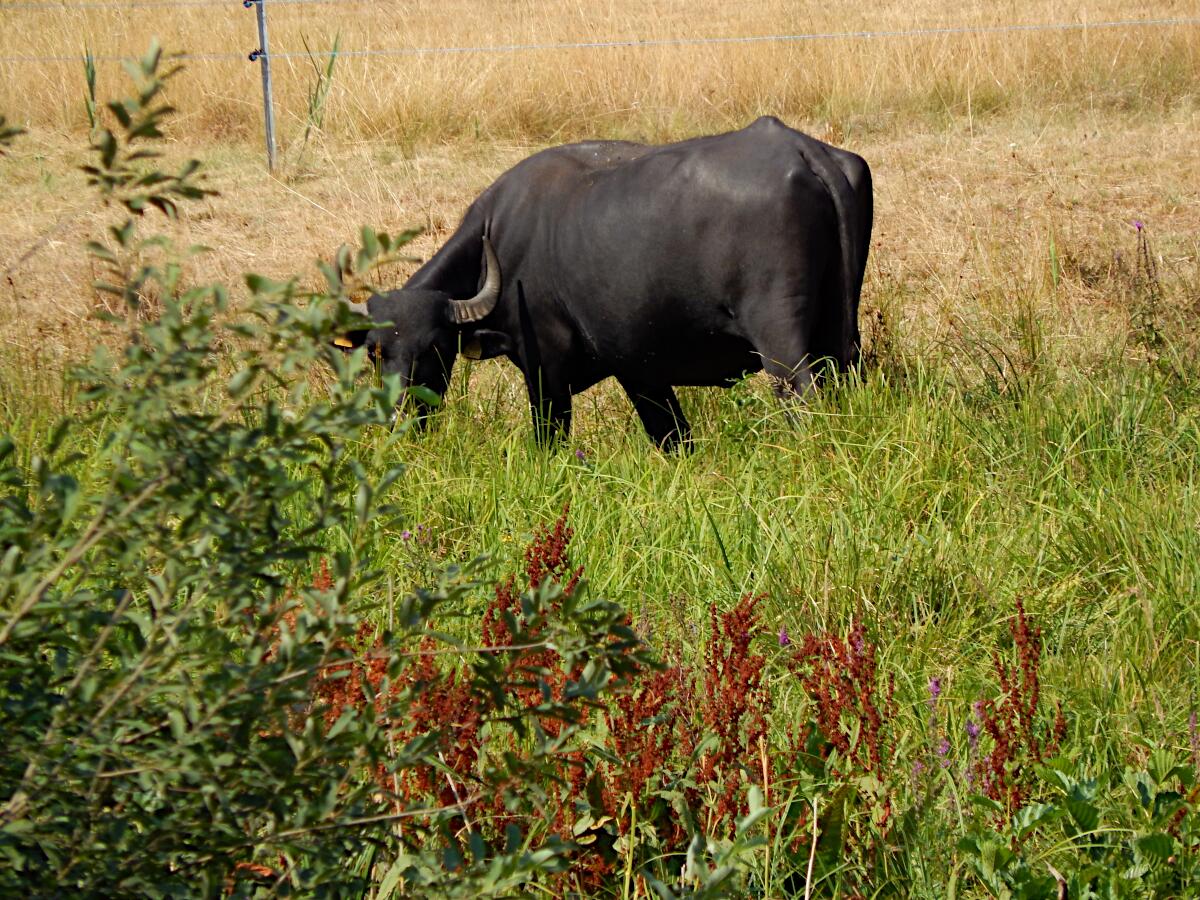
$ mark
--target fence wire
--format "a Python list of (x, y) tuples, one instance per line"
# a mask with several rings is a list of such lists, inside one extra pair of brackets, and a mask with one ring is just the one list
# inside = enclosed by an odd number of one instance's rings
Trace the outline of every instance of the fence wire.
[[(243, 6), (242, 0), (126, 0), (126, 2), (112, 2), (112, 0), (99, 0), (95, 2), (65, 3), (42, 0), (42, 2), (16, 2), (4, 3), (2, 9), (39, 10), (72, 10), (134, 8), (214, 7), (222, 7)], [(331, 4), (344, 5), (377, 3), (379, 0), (270, 0), (271, 6), (288, 5)]]
[[(1173, 18), (1109, 20), (1097, 22), (1077, 22), (1006, 24), (990, 26), (950, 26), (907, 29), (679, 38), (627, 38), (592, 41), (573, 41), (482, 45), (351, 49), (272, 52), (271, 59), (326, 57), (356, 57), (537, 52), (576, 49), (647, 48), (775, 43), (792, 43), (827, 40), (863, 40), (1016, 33), (1081, 31), (1104, 29), (1200, 25), (1200, 17), (1171, 17)], [(48, 56), (0, 56), (0, 63), (76, 62), (83, 58), (78, 55), (52, 55)], [(246, 59), (247, 55), (239, 53), (184, 53), (173, 57), (184, 60), (215, 60)], [(162, 5), (212, 5), (210, 0), (163, 0)], [(123, 61), (137, 59), (132, 55), (94, 55), (94, 61)], [(271, 0), (272, 3), (317, 3), (331, 0)], [(135, 3), (119, 4), (123, 6), (140, 5)], [(144, 5), (151, 5), (152, 0), (145, 0)]]

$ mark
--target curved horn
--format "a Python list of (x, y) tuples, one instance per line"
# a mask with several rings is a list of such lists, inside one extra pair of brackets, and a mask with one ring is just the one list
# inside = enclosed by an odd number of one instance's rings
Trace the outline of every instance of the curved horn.
[(483, 240), (486, 278), (483, 287), (475, 297), (465, 300), (450, 300), (450, 311), (452, 320), (457, 324), (467, 324), (481, 320), (494, 309), (499, 299), (501, 287), (501, 274), (498, 262), (489, 239), (485, 236)]

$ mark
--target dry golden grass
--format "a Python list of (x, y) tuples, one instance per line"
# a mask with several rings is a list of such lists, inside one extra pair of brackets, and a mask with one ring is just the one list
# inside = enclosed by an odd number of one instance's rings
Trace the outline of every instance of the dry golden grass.
[[(606, 133), (661, 140), (682, 133), (727, 130), (768, 112), (793, 121), (825, 121), (844, 133), (909, 129), (914, 119), (976, 117), (1004, 110), (1117, 107), (1165, 110), (1194, 95), (1200, 62), (1200, 26), (1180, 26), (691, 46), (657, 46), (343, 57), (338, 63), (326, 128), (341, 137), (366, 138), (548, 142)], [(749, 0), (737, 4), (667, 0), (649, 4), (620, 0), (586, 4), (571, 0), (416, 3), (409, 0), (285, 5), (270, 7), (273, 52), (301, 54), (276, 60), (277, 109), (285, 139), (302, 131), (314, 69), (302, 48), (326, 50), (340, 33), (343, 50), (486, 47), (614, 40), (658, 40), (1052, 22), (1076, 23), (1199, 15), (1197, 0), (1071, 2), (1056, 0), (879, 3)], [(173, 98), (185, 113), (178, 130), (208, 140), (257, 137), (261, 127), (260, 72), (244, 55), (258, 45), (253, 13), (232, 0), (220, 6), (169, 8), (72, 8), (28, 10), (0, 7), (0, 56), (67, 56), (63, 63), (0, 63), (0, 106), (14, 119), (62, 130), (83, 127), (81, 56), (85, 45), (98, 54), (139, 54), (155, 36), (168, 47), (196, 54), (233, 54), (233, 59), (196, 59), (174, 89)], [(100, 65), (100, 91), (113, 91), (121, 69), (111, 61)]]
[[(1168, 120), (1081, 116), (1068, 122), (995, 120), (988, 126), (876, 138), (853, 143), (873, 165), (876, 181), (877, 222), (865, 295), (867, 307), (885, 305), (910, 337), (926, 342), (948, 339), (964, 324), (1010, 316), (1018, 292), (1038, 303), (1057, 336), (1081, 346), (1112, 339), (1128, 325), (1118, 281), (1131, 267), (1135, 248), (1134, 218), (1146, 221), (1166, 279), (1195, 273), (1200, 249), (1200, 183), (1195, 149), (1200, 117), (1194, 112)], [(258, 146), (208, 147), (210, 180), (222, 195), (186, 213), (177, 230), (180, 243), (202, 243), (215, 249), (191, 263), (195, 278), (237, 283), (247, 269), (278, 277), (312, 270), (311, 261), (353, 237), (361, 222), (396, 231), (418, 224), (427, 230), (415, 247), (425, 257), (444, 241), (473, 196), (533, 147), (432, 147), (407, 156), (384, 144), (321, 145), (312, 152), (310, 170), (272, 178), (265, 172)], [(100, 232), (112, 216), (80, 197), (84, 181), (76, 166), (85, 159), (78, 140), (39, 132), (26, 138), (11, 157), (0, 161), (0, 180), (19, 215), (0, 219), (0, 271), (7, 279), (0, 302), (0, 333), (47, 358), (75, 350), (92, 329), (87, 316), (97, 300), (86, 286), (93, 279), (80, 244)], [(1056, 291), (1051, 281), (1051, 243), (1062, 264)], [(390, 275), (398, 284), (408, 272), (402, 267)]]
[[(307, 59), (280, 60), (278, 104), (285, 155), (278, 177), (267, 176), (262, 163), (258, 68), (239, 61), (192, 61), (170, 92), (180, 110), (171, 154), (204, 156), (221, 196), (186, 213), (176, 237), (215, 248), (190, 264), (193, 278), (237, 284), (244, 270), (279, 276), (304, 271), (367, 223), (389, 230), (424, 226), (416, 252), (427, 256), (443, 241), (473, 197), (509, 165), (541, 146), (581, 135), (624, 135), (652, 141), (741, 126), (764, 111), (865, 155), (876, 173), (877, 225), (864, 301), (868, 309), (884, 309), (910, 348), (955, 342), (981, 330), (1008, 330), (1019, 307), (1030, 306), (1060, 352), (1080, 361), (1129, 333), (1126, 293), (1136, 244), (1131, 219), (1147, 221), (1164, 279), (1200, 285), (1199, 27), (825, 41), (712, 47), (638, 48), (347, 59), (339, 62), (325, 128), (301, 155), (298, 140), (312, 71)], [(411, 3), (278, 6), (271, 11), (275, 47), (328, 46), (339, 29), (344, 47), (457, 46), (635, 37), (657, 38), (1195, 15), (1198, 2), (1008, 3), (886, 3), (867, 14), (859, 5), (753, 1), (742, 4), (661, 2), (649, 16), (630, 0), (604, 4), (456, 2), (423, 11)], [(0, 110), (32, 129), (8, 158), (0, 158), (0, 339), (51, 364), (94, 340), (92, 274), (80, 246), (109, 220), (83, 192), (83, 66), (0, 64)], [(205, 8), (19, 12), (0, 8), (0, 56), (73, 54), (86, 42), (97, 51), (138, 52), (155, 33), (169, 46), (197, 53), (239, 51), (255, 45), (253, 14), (230, 2), (229, 8)], [(101, 99), (126, 88), (116, 65), (100, 71)]]

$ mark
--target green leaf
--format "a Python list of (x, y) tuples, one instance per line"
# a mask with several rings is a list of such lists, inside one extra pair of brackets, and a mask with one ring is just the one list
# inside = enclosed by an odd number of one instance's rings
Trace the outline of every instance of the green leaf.
[(978, 837), (971, 835), (966, 835), (959, 839), (956, 846), (959, 852), (967, 854), (974, 857), (978, 857), (981, 853)]
[(356, 722), (358, 716), (356, 711), (352, 708), (347, 708), (329, 730), (326, 735), (327, 739), (332, 739), (336, 737)]
[(758, 785), (752, 784), (748, 791), (748, 802), (749, 810), (748, 815), (739, 820), (736, 825), (737, 831), (740, 834), (750, 831), (757, 823), (772, 812), (773, 808), (764, 805), (764, 799), (762, 790)]
[(129, 110), (123, 101), (114, 101), (106, 104), (108, 108), (117, 119), (120, 125), (126, 129), (130, 129), (132, 122), (132, 118)]
[(406, 854), (399, 857), (390, 867), (380, 881), (375, 896), (375, 900), (389, 900), (395, 894), (401, 879), (411, 863)]
[(1100, 819), (1099, 810), (1092, 804), (1076, 797), (1067, 797), (1064, 801), (1064, 805), (1072, 819), (1080, 831), (1088, 833), (1094, 832), (1098, 827)]
[(259, 371), (254, 367), (250, 367), (237, 372), (229, 381), (227, 387), (227, 391), (230, 396), (235, 399), (240, 398), (253, 384)]
[(1062, 815), (1062, 810), (1051, 804), (1039, 803), (1029, 805), (1021, 809), (1013, 816), (1012, 827), (1018, 839), (1022, 839), (1036, 828)]
[(1004, 812), (1004, 807), (998, 802), (981, 794), (971, 794), (968, 799), (972, 804), (983, 808), (989, 811), (1000, 813)]
[(1171, 837), (1164, 833), (1156, 832), (1137, 837), (1134, 843), (1137, 850), (1142, 856), (1155, 862), (1165, 862), (1172, 854), (1174, 845)]
[(361, 526), (365, 525), (370, 519), (371, 511), (372, 490), (370, 484), (365, 481), (359, 485), (355, 495), (355, 513), (357, 522)]
[(116, 263), (116, 257), (109, 248), (95, 241), (88, 241), (85, 246), (91, 255), (107, 262)]
[(414, 398), (430, 406), (435, 408), (441, 405), (442, 397), (433, 391), (421, 385), (409, 385), (405, 390), (408, 394)]
[(254, 274), (246, 274), (245, 281), (249, 289), (256, 294), (271, 297), (290, 294), (294, 286), (294, 281), (282, 282), (271, 279), (265, 276)]
[(104, 170), (110, 170), (114, 163), (118, 150), (118, 146), (115, 138), (110, 131), (105, 130), (98, 137), (98, 149), (100, 153), (101, 165)]
[(381, 252), (381, 248), (379, 239), (374, 229), (363, 225), (361, 232), (361, 239), (362, 249), (367, 253), (369, 258), (373, 260), (379, 256)]

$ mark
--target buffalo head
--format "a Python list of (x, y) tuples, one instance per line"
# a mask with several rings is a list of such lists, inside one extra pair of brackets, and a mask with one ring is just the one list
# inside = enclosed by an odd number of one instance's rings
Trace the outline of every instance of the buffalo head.
[[(510, 347), (506, 336), (500, 332), (481, 328), (478, 324), (490, 314), (499, 300), (501, 288), (500, 268), (490, 241), (483, 237), (484, 284), (475, 297), (456, 299), (441, 291), (417, 288), (405, 288), (371, 296), (365, 303), (346, 303), (350, 310), (377, 323), (375, 328), (349, 332), (345, 340), (350, 347), (366, 346), (384, 374), (399, 374), (404, 387), (421, 386), (441, 397), (446, 391), (458, 351), (472, 359), (485, 359), (505, 354)], [(426, 404), (418, 400), (421, 413), (427, 412)]]

